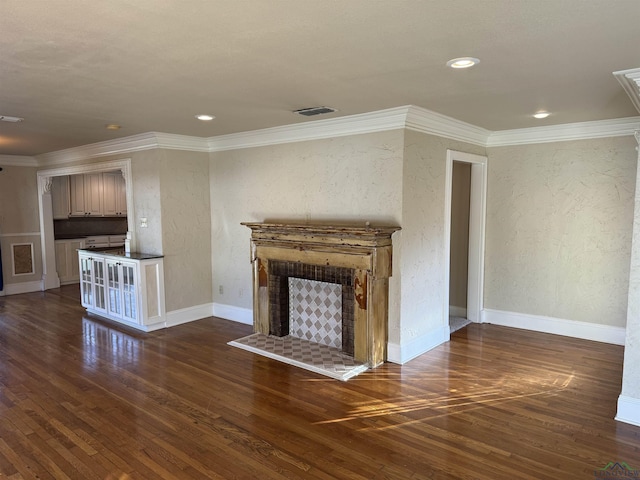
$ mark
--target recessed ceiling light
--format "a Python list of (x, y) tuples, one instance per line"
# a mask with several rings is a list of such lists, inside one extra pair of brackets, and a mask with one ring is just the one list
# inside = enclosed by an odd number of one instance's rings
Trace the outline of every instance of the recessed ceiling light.
[(215, 116), (204, 114), (199, 114), (201, 115), (196, 115), (196, 117), (198, 120), (205, 121), (210, 121), (214, 119), (215, 117)]
[(0, 121), (10, 122), (14, 123), (21, 122), (25, 119), (18, 117), (8, 116), (0, 115)]
[(448, 61), (446, 65), (452, 68), (458, 69), (462, 69), (471, 67), (480, 63), (479, 59), (471, 57), (461, 57), (459, 58), (455, 58)]
[(120, 125), (116, 124), (107, 124), (105, 127), (106, 129), (111, 130), (118, 130), (122, 127)]
[(540, 111), (536, 113), (532, 116), (538, 119), (542, 119), (547, 118), (550, 114), (549, 112), (545, 111)]

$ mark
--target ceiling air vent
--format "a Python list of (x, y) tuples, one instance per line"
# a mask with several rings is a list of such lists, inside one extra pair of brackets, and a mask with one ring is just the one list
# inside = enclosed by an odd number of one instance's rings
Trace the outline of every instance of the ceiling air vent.
[(323, 106), (313, 107), (294, 110), (293, 113), (299, 114), (305, 116), (312, 116), (331, 113), (338, 111), (332, 108)]

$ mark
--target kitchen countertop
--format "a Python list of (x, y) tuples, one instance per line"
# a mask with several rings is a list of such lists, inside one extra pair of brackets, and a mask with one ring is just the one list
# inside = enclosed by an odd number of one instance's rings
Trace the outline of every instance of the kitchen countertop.
[(135, 260), (146, 260), (150, 259), (163, 258), (165, 255), (152, 254), (137, 252), (123, 253), (116, 248), (112, 250), (114, 251), (108, 250), (99, 251), (95, 249), (80, 249), (78, 250), (91, 253), (98, 253), (101, 255), (118, 258), (128, 259)]

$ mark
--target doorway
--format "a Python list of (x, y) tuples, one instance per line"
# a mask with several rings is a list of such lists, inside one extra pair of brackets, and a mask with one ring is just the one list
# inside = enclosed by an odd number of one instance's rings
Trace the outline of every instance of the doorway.
[(469, 247), (469, 227), (471, 180), (471, 164), (466, 162), (453, 161), (452, 174), (451, 203), (451, 214), (450, 223), (451, 227), (450, 242), (450, 252), (449, 267), (450, 271), (449, 286), (449, 320), (450, 334), (464, 327), (470, 322), (467, 315), (468, 271)]
[(445, 220), (445, 299), (443, 324), (450, 330), (450, 316), (453, 316), (454, 328), (462, 324), (481, 322), (481, 314), (483, 303), (484, 248), (487, 181), (487, 157), (448, 149), (446, 167)]
[(132, 239), (132, 248), (136, 247), (135, 242), (133, 216), (133, 198), (131, 164), (131, 159), (126, 159), (66, 167), (53, 168), (37, 171), (38, 185), (38, 193), (43, 272), (43, 290), (48, 290), (52, 288), (58, 288), (61, 284), (56, 270), (53, 219), (53, 209), (51, 191), (53, 177), (111, 171), (120, 171), (125, 181), (126, 203), (132, 209), (127, 216), (127, 227)]

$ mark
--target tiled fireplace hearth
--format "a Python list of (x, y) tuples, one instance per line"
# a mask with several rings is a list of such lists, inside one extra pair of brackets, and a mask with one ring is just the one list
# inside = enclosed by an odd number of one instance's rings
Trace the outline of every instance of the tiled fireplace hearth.
[[(242, 223), (252, 230), (251, 241), (251, 260), (253, 267), (254, 336), (248, 342), (269, 344), (280, 350), (292, 350), (286, 343), (290, 339), (303, 356), (308, 354), (305, 349), (316, 352), (323, 362), (360, 365), (365, 369), (377, 366), (386, 360), (388, 301), (388, 281), (392, 271), (392, 235), (400, 227), (344, 226), (260, 223)], [(315, 366), (298, 365), (324, 374)]]

